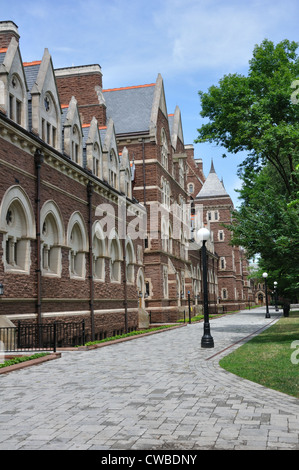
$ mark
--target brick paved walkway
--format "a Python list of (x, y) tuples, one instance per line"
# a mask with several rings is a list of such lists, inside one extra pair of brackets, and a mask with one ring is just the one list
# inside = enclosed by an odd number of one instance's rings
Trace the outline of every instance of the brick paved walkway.
[(203, 323), (189, 325), (185, 327), (90, 351), (63, 352), (60, 359), (0, 376), (0, 449), (53, 450), (67, 449), (148, 450), (252, 449), (299, 449), (299, 400), (239, 378), (221, 369), (218, 364), (220, 358), (241, 344), (240, 340), (271, 324), (279, 317), (271, 308), (271, 319), (265, 319), (265, 309), (256, 309), (215, 319), (210, 322), (215, 345), (214, 349), (202, 349), (200, 345)]

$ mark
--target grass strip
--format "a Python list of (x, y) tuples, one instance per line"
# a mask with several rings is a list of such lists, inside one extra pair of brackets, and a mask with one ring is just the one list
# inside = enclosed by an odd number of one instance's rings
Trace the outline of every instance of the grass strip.
[(49, 353), (37, 353), (30, 356), (25, 356), (15, 357), (11, 359), (6, 360), (2, 363), (0, 363), (0, 368), (6, 367), (20, 363), (35, 359), (49, 355)]
[[(223, 312), (215, 314), (209, 314), (209, 320), (213, 320), (212, 319), (221, 317), (227, 315), (233, 314), (238, 312), (240, 310), (236, 310), (236, 311)], [(191, 317), (191, 322), (196, 322), (200, 321), (204, 319), (204, 315), (202, 314), (198, 314), (198, 315)], [(189, 321), (189, 315), (185, 317), (185, 318), (177, 320), (176, 324), (177, 323), (188, 323)]]
[(269, 388), (282, 392), (295, 397), (299, 399), (299, 354), (298, 350), (299, 344), (299, 311), (291, 312), (289, 317), (283, 317), (276, 323), (255, 337), (227, 356), (220, 360), (220, 366), (224, 369), (236, 375)]
[(175, 325), (164, 325), (162, 326), (148, 329), (132, 331), (132, 332), (126, 334), (111, 336), (113, 337), (109, 337), (99, 340), (91, 341), (84, 344), (84, 346), (90, 346), (115, 340), (125, 338), (132, 336), (137, 336), (143, 334), (152, 332), (173, 327)]

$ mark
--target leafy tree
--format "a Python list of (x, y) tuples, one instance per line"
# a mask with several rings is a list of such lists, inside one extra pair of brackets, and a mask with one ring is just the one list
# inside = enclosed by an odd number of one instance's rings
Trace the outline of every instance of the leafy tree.
[(296, 165), (299, 161), (299, 105), (293, 102), (291, 98), (294, 91), (291, 86), (299, 75), (299, 58), (296, 53), (298, 47), (297, 43), (284, 40), (276, 46), (269, 40), (264, 40), (260, 46), (255, 46), (247, 77), (237, 74), (231, 74), (223, 77), (220, 81), (218, 86), (211, 86), (207, 93), (199, 92), (202, 107), (201, 116), (211, 119), (198, 130), (199, 134), (195, 142), (213, 142), (223, 146), (231, 153), (235, 154), (241, 151), (250, 152), (241, 166), (259, 171), (263, 165), (268, 162), (273, 165), (282, 180), (289, 195), (291, 195), (298, 182), (297, 176), (294, 171)]
[(296, 168), (299, 162), (299, 102), (296, 87), (299, 74), (299, 58), (297, 54), (298, 44), (285, 40), (275, 45), (267, 39), (253, 49), (253, 57), (250, 61), (248, 75), (230, 74), (223, 77), (217, 86), (211, 86), (207, 92), (199, 92), (202, 107), (201, 116), (210, 119), (198, 129), (198, 137), (195, 142), (213, 142), (224, 147), (231, 155), (246, 150), (247, 156), (239, 166), (239, 174), (243, 182), (240, 194), (241, 205), (239, 210), (234, 213), (234, 221), (230, 227), (233, 233), (232, 243), (244, 246), (250, 257), (259, 253), (261, 266), (279, 280), (285, 295), (298, 295), (298, 255), (299, 251), (298, 202), (298, 172)]
[(295, 300), (299, 293), (299, 279), (298, 275), (299, 257), (299, 216), (298, 206), (288, 204), (288, 197), (282, 192), (282, 187), (270, 164), (257, 174), (251, 175), (249, 183), (244, 175), (243, 179), (244, 183), (242, 188), (239, 192), (242, 203), (239, 209), (234, 212), (234, 220), (229, 227), (232, 232), (232, 244), (244, 246), (249, 257), (259, 254), (259, 261), (261, 272), (265, 271), (269, 273), (269, 285), (275, 281), (278, 282), (280, 294)]

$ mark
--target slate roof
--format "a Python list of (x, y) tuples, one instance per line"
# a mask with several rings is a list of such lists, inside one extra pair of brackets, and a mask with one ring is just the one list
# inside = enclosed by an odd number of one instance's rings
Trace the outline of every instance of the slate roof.
[(40, 65), (40, 61), (33, 63), (29, 65), (23, 64), (24, 66), (24, 70), (27, 83), (28, 91), (27, 90), (28, 104), (28, 120), (29, 130), (31, 130), (32, 126), (32, 109), (31, 92), (32, 88), (34, 85), (36, 81), (38, 74)]
[(112, 118), (115, 128), (116, 134), (124, 134), (134, 132), (139, 132), (148, 131), (150, 128), (150, 121), (155, 88), (155, 84), (151, 84), (140, 86), (114, 89), (110, 90), (103, 90), (103, 94), (107, 108), (107, 119)]
[(6, 48), (5, 52), (0, 52), (0, 64), (2, 64), (4, 60), (6, 55), (6, 50), (7, 50)]
[(169, 114), (168, 117), (169, 127), (171, 135), (172, 133), (174, 121), (174, 116), (173, 114)]
[(197, 195), (195, 199), (202, 198), (219, 197), (224, 196), (229, 197), (229, 195), (226, 191), (223, 184), (219, 179), (215, 171), (214, 166), (212, 161), (210, 172), (201, 189)]
[(31, 95), (30, 93), (34, 84), (35, 84), (38, 74), (40, 66), (40, 61), (36, 62), (31, 65), (27, 64), (29, 65), (24, 64), (24, 68), (28, 89), (28, 99), (31, 100)]
[(100, 138), (102, 146), (103, 146), (103, 143), (104, 145), (107, 129), (108, 128), (101, 128), (99, 129), (100, 133)]

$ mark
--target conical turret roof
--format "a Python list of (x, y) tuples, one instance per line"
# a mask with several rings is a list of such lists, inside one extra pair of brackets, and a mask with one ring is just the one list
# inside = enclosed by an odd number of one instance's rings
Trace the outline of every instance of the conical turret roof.
[(219, 197), (224, 196), (229, 197), (229, 195), (226, 191), (224, 187), (223, 182), (221, 182), (216, 173), (214, 167), (213, 161), (212, 159), (210, 172), (201, 189), (197, 195), (196, 198), (202, 198)]

